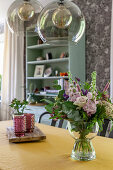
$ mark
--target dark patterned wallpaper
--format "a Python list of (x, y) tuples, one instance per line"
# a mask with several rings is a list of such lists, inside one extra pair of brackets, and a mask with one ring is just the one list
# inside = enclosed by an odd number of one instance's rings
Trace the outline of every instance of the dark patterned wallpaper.
[(102, 91), (105, 84), (110, 78), (110, 42), (111, 22), (111, 16), (112, 0), (74, 0), (75, 3), (79, 6), (83, 13), (86, 19), (86, 73), (87, 73), (86, 77), (89, 81), (90, 79), (90, 75), (93, 70), (96, 70), (97, 72), (97, 85)]

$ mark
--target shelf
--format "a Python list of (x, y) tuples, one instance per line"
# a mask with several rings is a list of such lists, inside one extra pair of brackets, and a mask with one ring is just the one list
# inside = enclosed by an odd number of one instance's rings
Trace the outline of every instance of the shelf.
[(50, 63), (63, 62), (68, 62), (69, 60), (69, 58), (57, 58), (59, 59), (54, 59), (46, 60), (34, 61), (30, 61), (26, 63), (28, 64), (45, 64)]
[(31, 46), (28, 46), (27, 49), (43, 49), (48, 48), (61, 47), (67, 47), (67, 45), (65, 44), (51, 45), (50, 45), (46, 43), (44, 44), (35, 45)]
[[(59, 95), (55, 94), (41, 94), (35, 93), (36, 96), (40, 96), (51, 97), (55, 97)], [(26, 93), (29, 95), (31, 93)]]
[(27, 77), (28, 80), (35, 80), (40, 79), (44, 80), (45, 78), (45, 80), (50, 79), (67, 79), (69, 77), (67, 76), (62, 77), (60, 76), (56, 76), (52, 77)]

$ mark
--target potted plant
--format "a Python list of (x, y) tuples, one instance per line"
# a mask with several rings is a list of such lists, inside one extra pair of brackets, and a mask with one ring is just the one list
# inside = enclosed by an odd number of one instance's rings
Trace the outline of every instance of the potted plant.
[(91, 83), (89, 82), (81, 82), (79, 78), (75, 78), (75, 80), (72, 79), (72, 75), (68, 72), (70, 86), (67, 93), (65, 90), (61, 90), (61, 88), (55, 81), (55, 86), (59, 92), (58, 96), (56, 97), (54, 102), (48, 101), (46, 99), (46, 102), (50, 103), (46, 106), (46, 110), (50, 113), (52, 119), (56, 120), (60, 119), (64, 119), (68, 120), (68, 128), (71, 135), (75, 140), (75, 143), (71, 155), (72, 159), (77, 160), (91, 160), (95, 159), (96, 155), (91, 141), (96, 135), (99, 129), (101, 130), (103, 126), (104, 120), (104, 119), (108, 119), (112, 120), (113, 114), (113, 104), (112, 104), (108, 94), (107, 93), (110, 83), (108, 82), (102, 92), (98, 91), (96, 87), (96, 72), (94, 71), (91, 75), (92, 81), (91, 79)]
[(9, 106), (12, 108), (13, 108), (13, 113), (14, 113), (13, 117), (14, 127), (14, 132), (16, 136), (20, 137), (25, 135), (26, 127), (26, 118), (24, 114), (24, 108), (25, 110), (27, 103), (28, 105), (28, 102), (24, 100), (21, 102), (19, 99), (18, 101), (15, 97), (15, 100), (14, 98)]

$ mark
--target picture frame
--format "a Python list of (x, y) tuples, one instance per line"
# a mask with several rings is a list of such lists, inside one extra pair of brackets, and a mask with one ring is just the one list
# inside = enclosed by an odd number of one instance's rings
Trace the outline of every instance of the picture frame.
[(44, 65), (36, 65), (35, 68), (34, 77), (43, 77), (44, 69)]
[(52, 72), (52, 68), (50, 67), (48, 67), (44, 72), (44, 77), (48, 77), (51, 76)]

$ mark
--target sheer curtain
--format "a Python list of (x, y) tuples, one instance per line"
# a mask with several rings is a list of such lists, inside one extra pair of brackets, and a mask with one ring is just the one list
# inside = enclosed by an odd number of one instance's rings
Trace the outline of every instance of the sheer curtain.
[(110, 77), (111, 83), (110, 90), (110, 94), (112, 102), (113, 102), (113, 0), (112, 1), (112, 11), (111, 24), (111, 52), (110, 65)]
[(18, 35), (20, 36), (15, 36), (17, 35), (11, 33), (8, 27), (7, 23), (5, 23), (5, 40), (4, 49), (3, 68), (3, 76), (2, 81), (1, 104), (1, 112), (0, 119), (3, 120), (7, 120), (11, 119), (11, 117), (9, 105), (11, 103), (12, 99), (16, 98), (20, 100), (23, 100), (24, 96), (24, 62), (24, 35), (22, 34)]

